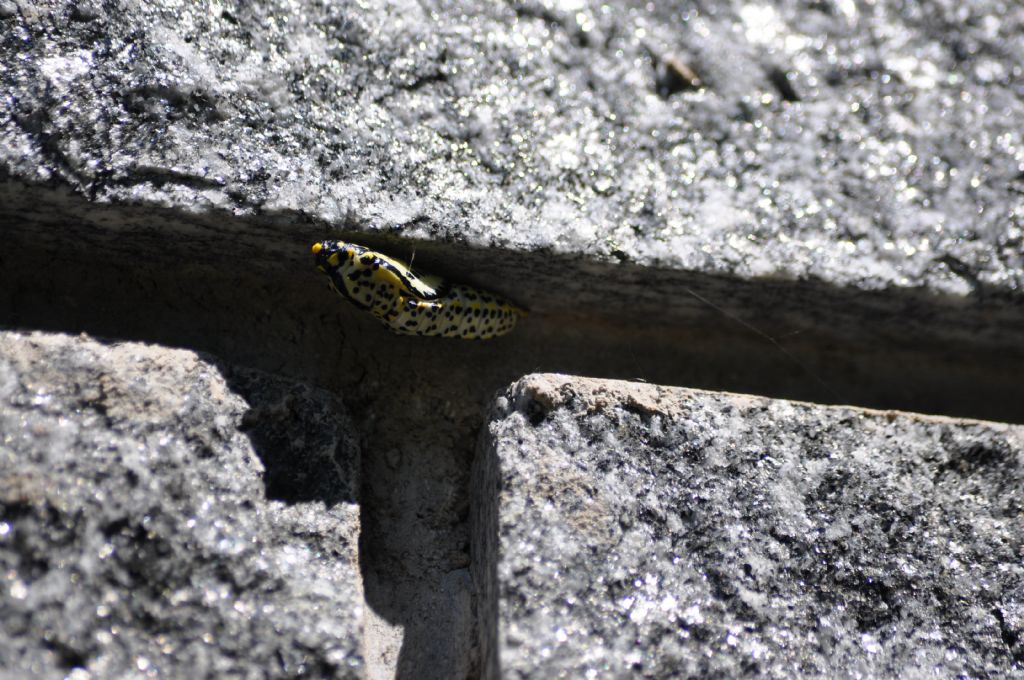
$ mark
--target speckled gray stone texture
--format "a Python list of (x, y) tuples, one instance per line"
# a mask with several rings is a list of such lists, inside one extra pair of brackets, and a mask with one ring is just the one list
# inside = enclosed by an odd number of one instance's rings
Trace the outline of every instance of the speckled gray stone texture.
[(482, 590), (482, 640), (491, 677), (519, 678), (560, 677), (1024, 677), (1024, 427), (829, 407), (762, 398), (547, 374), (526, 377), (498, 399), (481, 445), (475, 473), (475, 575)]
[[(335, 397), (265, 374), (218, 365), (192, 352), (138, 344), (103, 344), (85, 337), (5, 332), (0, 333), (0, 675), (13, 678), (222, 677), (362, 677), (362, 590), (356, 555), (359, 522), (355, 494), (359, 450), (346, 430), (347, 416)], [(321, 499), (268, 500), (267, 493), (287, 496), (301, 470), (318, 479)], [(280, 455), (289, 460), (293, 475), (269, 480)]]
[[(1024, 96), (1024, 7), (995, 0), (944, 2), (808, 0), (657, 3), (552, 1), (466, 2), (276, 0), (260, 3), (164, 0), (3, 2), (0, 19), (0, 175), (15, 186), (66, 188), (99, 204), (162, 206), (186, 216), (252, 217), (242, 236), (254, 239), (254, 225), (272, 218), (492, 246), (556, 252), (754, 278), (791, 280), (809, 277), (861, 288), (920, 288), (954, 296), (1019, 293), (1024, 282)], [(690, 89), (674, 63), (693, 70), (702, 86)], [(146, 228), (94, 216), (104, 229)], [(7, 229), (33, 229), (32, 220), (11, 221)]]

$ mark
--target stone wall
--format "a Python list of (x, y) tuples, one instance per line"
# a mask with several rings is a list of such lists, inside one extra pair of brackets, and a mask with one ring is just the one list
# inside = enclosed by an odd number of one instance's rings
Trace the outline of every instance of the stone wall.
[[(1019, 520), (1020, 447), (1013, 426), (935, 420), (932, 415), (1024, 424), (1024, 98), (1024, 9), (991, 0), (964, 3), (815, 1), (650, 3), (569, 1), (447, 2), (0, 0), (0, 378), (0, 560), (0, 663), (5, 673), (87, 677), (181, 673), (442, 678), (570, 673), (879, 674), (929, 667), (946, 674), (1023, 674), (1019, 544), (1000, 527)], [(347, 238), (447, 277), (501, 293), (532, 311), (513, 334), (483, 344), (396, 336), (330, 292), (310, 261), (311, 242)], [(629, 612), (610, 584), (573, 606), (604, 611), (596, 627), (564, 610), (564, 580), (510, 567), (552, 536), (520, 537), (507, 525), (522, 498), (544, 498), (549, 519), (581, 513), (588, 492), (613, 496), (575, 532), (602, 577), (610, 549), (596, 535), (698, 548), (652, 600), (645, 574)], [(581, 459), (574, 479), (517, 477), (521, 466), (569, 465), (566, 455), (612, 456), (597, 421), (616, 431), (617, 450), (642, 466), (626, 481)], [(690, 482), (736, 493), (664, 505)], [(771, 449), (791, 476), (769, 482), (752, 452)], [(737, 448), (735, 468), (700, 466), (728, 442)], [(834, 491), (801, 477), (811, 466), (835, 472)], [(613, 396), (591, 403), (592, 378), (634, 381), (601, 388)], [(722, 529), (693, 523), (710, 508), (733, 519)], [(696, 388), (649, 407), (657, 385)], [(547, 612), (508, 604), (521, 594), (552, 601)], [(724, 553), (754, 545), (749, 571)], [(863, 459), (884, 486), (876, 492), (855, 463)], [(842, 547), (863, 559), (838, 573)], [(933, 414), (887, 418), (871, 408)], [(722, 391), (753, 394), (742, 409)], [(568, 628), (537, 626), (557, 612)], [(949, 540), (926, 551), (923, 533)], [(472, 482), (473, 459), (490, 475)], [(554, 549), (537, 564), (559, 565)]]

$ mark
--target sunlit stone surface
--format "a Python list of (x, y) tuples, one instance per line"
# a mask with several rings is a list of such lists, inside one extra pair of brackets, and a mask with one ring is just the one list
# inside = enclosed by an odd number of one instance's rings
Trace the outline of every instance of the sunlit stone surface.
[(333, 396), (280, 378), (221, 365), (191, 352), (135, 343), (103, 344), (82, 336), (4, 332), (0, 334), (0, 612), (0, 676), (41, 678), (177, 677), (362, 677), (362, 590), (356, 555), (359, 525), (356, 501), (358, 453), (345, 412)]
[[(1019, 95), (1024, 7), (994, 0), (965, 3), (816, 1), (671, 3), (593, 2), (432, 3), (409, 0), (351, 3), (279, 0), (255, 4), (164, 0), (118, 4), (46, 0), (0, 5), (0, 177), (29, 185), (68, 188), (95, 201), (169, 207), (191, 213), (313, 219), (350, 228), (495, 246), (526, 247), (742, 276), (787, 279), (814, 276), (839, 285), (920, 287), (959, 296), (978, 289), (1021, 290), (1024, 205), (1024, 102)], [(680, 63), (700, 85), (667, 76)]]
[(1024, 673), (1024, 567), (1020, 527), (1024, 496), (1024, 427), (829, 407), (746, 396), (550, 375), (527, 376), (498, 398), (481, 442), (475, 473), (474, 560), (481, 596), (482, 643), (490, 677), (516, 678), (557, 677), (736, 677), (744, 675), (836, 677), (979, 676)]

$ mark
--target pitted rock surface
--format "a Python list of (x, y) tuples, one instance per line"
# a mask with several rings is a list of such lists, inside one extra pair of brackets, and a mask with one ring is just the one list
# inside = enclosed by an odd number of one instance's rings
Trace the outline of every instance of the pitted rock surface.
[(481, 590), (482, 641), (490, 677), (535, 677), (793, 677), (1024, 676), (1024, 540), (1019, 529), (1024, 508), (1024, 429), (1018, 426), (831, 407), (746, 396), (550, 375), (527, 376), (498, 399), (480, 446), (475, 475), (475, 574)]
[(362, 590), (356, 555), (358, 532), (358, 449), (348, 429), (347, 415), (335, 397), (267, 374), (218, 365), (192, 352), (134, 343), (104, 344), (82, 336), (0, 333), (0, 657), (0, 675), (7, 677), (131, 677), (157, 673), (171, 677), (362, 677)]
[[(218, 219), (275, 220), (305, 234), (304, 222), (418, 238), (665, 266), (750, 279), (798, 280), (810, 277), (862, 289), (919, 288), (954, 297), (1019, 291), (1024, 282), (1022, 243), (1024, 144), (1019, 126), (1024, 106), (1015, 85), (1022, 75), (1024, 8), (992, 0), (936, 7), (931, 2), (787, 0), (762, 6), (741, 1), (647, 4), (577, 0), (470, 2), (276, 0), (257, 4), (175, 0), (107, 2), (46, 1), (5, 3), (0, 28), (0, 177), (19, 186), (49, 187), (55, 205), (67, 190), (98, 204), (170, 209), (193, 236), (226, 227)], [(88, 218), (104, 229), (140, 228), (94, 214)], [(275, 245), (263, 243), (260, 256), (269, 257)]]

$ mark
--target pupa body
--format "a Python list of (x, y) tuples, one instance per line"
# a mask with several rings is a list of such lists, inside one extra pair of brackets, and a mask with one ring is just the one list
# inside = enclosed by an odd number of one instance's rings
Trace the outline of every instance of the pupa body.
[(496, 295), (466, 285), (449, 283), (439, 277), (418, 275), (406, 264), (365, 247), (342, 241), (322, 241), (312, 246), (317, 268), (328, 275), (332, 288), (359, 308), (370, 312), (397, 334), (451, 337), (469, 339), (487, 339), (508, 333), (527, 312)]

